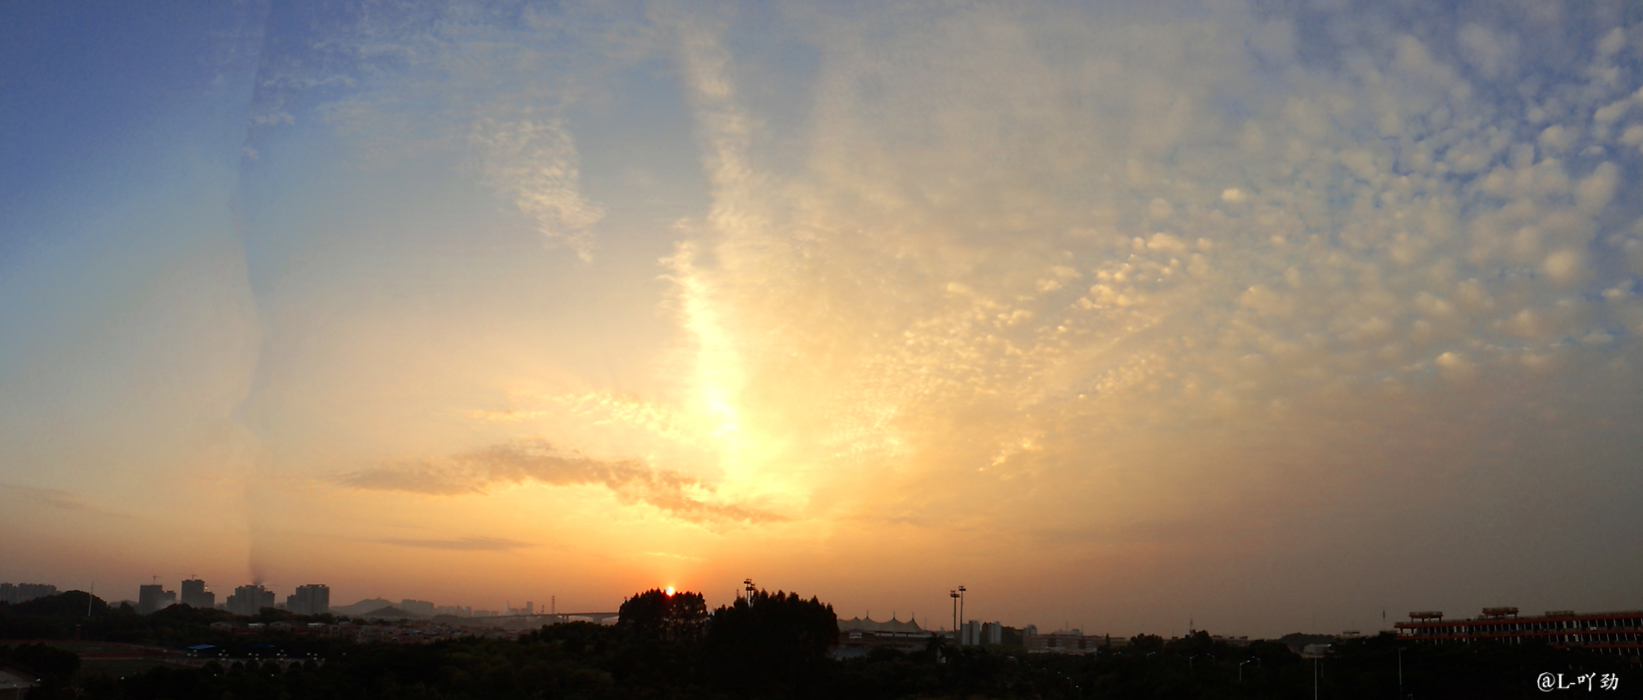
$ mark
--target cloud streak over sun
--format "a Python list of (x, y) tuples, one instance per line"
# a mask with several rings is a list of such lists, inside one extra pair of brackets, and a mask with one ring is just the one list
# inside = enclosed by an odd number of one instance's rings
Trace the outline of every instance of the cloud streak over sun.
[[(695, 522), (732, 521), (752, 524), (784, 520), (782, 516), (734, 505), (709, 503), (694, 495), (705, 492), (699, 480), (673, 471), (657, 470), (635, 460), (608, 462), (591, 459), (575, 452), (567, 453), (542, 440), (522, 440), (455, 455), (441, 460), (410, 465), (381, 466), (342, 474), (335, 480), (350, 488), (447, 496), (483, 494), (500, 487), (530, 483), (558, 486), (598, 485), (607, 487), (624, 503), (643, 503), (682, 519)], [(484, 549), (480, 547), (448, 547), (454, 549)]]

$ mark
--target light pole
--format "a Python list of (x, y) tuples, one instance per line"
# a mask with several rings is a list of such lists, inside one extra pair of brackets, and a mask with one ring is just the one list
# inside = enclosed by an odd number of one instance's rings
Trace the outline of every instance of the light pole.
[(958, 624), (959, 616), (959, 604), (960, 594), (955, 590), (950, 590), (950, 597), (952, 598), (953, 608), (954, 645), (958, 647), (960, 640)]
[(1240, 663), (1238, 666), (1239, 678), (1239, 682), (1242, 683), (1242, 670), (1243, 666), (1255, 660), (1252, 658)]
[(755, 590), (755, 585), (751, 578), (748, 578), (744, 580), (745, 599), (749, 606), (752, 602), (752, 597)]
[(962, 623), (966, 623), (964, 607), (966, 587), (961, 584), (957, 589), (959, 596), (959, 621)]
[(1398, 676), (1399, 698), (1402, 700), (1405, 696), (1403, 690), (1403, 675), (1402, 670), (1401, 655), (1404, 650), (1404, 647), (1397, 647), (1398, 659)]

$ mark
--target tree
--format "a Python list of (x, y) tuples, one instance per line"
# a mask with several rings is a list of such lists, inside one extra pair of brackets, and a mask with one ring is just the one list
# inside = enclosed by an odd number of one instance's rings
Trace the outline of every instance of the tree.
[(742, 686), (742, 690), (756, 692), (814, 686), (814, 680), (825, 672), (829, 649), (838, 643), (839, 632), (836, 615), (830, 605), (823, 604), (815, 597), (805, 600), (797, 594), (758, 592), (749, 598), (737, 600), (735, 604), (715, 611), (707, 635), (708, 651), (722, 682), (731, 687)]
[(626, 599), (619, 609), (618, 627), (630, 630), (642, 636), (669, 643), (701, 641), (708, 618), (704, 597), (698, 593), (681, 591), (671, 595), (659, 589), (652, 589)]
[(35, 674), (44, 680), (48, 686), (58, 686), (66, 683), (80, 667), (81, 661), (79, 655), (44, 644), (35, 643), (20, 645), (8, 651), (9, 661)]

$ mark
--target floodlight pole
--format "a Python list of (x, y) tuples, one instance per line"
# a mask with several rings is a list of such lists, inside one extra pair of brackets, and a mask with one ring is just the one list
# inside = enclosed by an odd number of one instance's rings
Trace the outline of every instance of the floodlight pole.
[(953, 604), (953, 619), (954, 645), (958, 647), (960, 640), (958, 625), (959, 617), (959, 604), (960, 594), (955, 590), (950, 590), (950, 594)]
[(959, 595), (959, 619), (960, 623), (966, 623), (964, 607), (966, 587), (962, 585), (957, 588)]

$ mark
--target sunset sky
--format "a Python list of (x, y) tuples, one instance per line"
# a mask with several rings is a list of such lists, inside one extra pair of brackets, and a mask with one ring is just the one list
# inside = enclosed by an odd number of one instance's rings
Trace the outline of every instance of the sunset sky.
[(236, 585), (329, 583), (334, 606), (377, 595), (496, 609), (556, 597), (559, 610), (614, 610), (626, 594), (672, 584), (724, 605), (743, 579), (828, 600), (841, 613), (950, 625), (949, 588), (968, 586), (967, 618), (1109, 633), (1276, 635), (1378, 629), (1417, 609), (1643, 609), (1643, 5), (1625, 2), (1148, 2), (1144, 3), (618, 2), (6, 3), (0, 28), (0, 581), (36, 581), (134, 600), (138, 584), (201, 575), (223, 599)]

